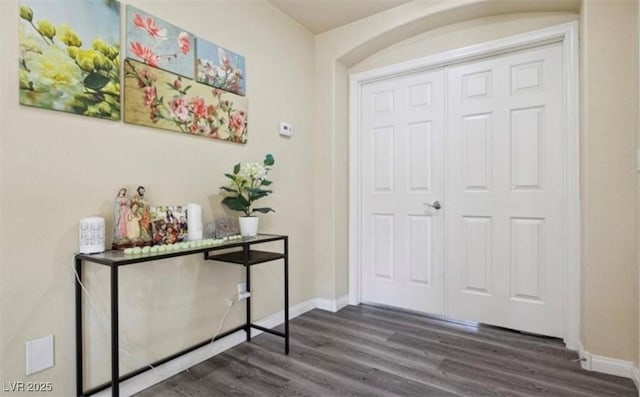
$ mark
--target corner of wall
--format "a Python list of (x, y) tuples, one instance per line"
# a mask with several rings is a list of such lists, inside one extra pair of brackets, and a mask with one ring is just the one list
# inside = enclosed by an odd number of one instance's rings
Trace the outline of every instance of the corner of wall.
[(579, 356), (581, 360), (581, 367), (586, 370), (618, 376), (633, 380), (637, 388), (640, 390), (640, 372), (637, 365), (632, 361), (621, 360), (609, 357), (593, 354), (584, 349), (582, 342), (579, 342)]

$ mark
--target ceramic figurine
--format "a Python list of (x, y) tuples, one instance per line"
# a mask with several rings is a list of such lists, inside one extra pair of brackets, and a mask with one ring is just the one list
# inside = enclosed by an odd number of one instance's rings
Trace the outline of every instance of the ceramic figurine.
[(152, 244), (149, 206), (144, 198), (145, 188), (140, 185), (137, 189), (137, 195), (134, 196), (131, 201), (127, 198), (127, 189), (122, 187), (119, 191), (114, 202), (114, 236), (112, 245), (112, 249), (121, 250), (133, 247), (150, 245)]
[(130, 205), (129, 200), (127, 197), (127, 188), (121, 188), (118, 192), (114, 202), (114, 236), (113, 241), (115, 246), (117, 242), (125, 242), (127, 238), (127, 216), (130, 210)]
[(137, 194), (132, 198), (132, 203), (137, 203), (138, 207), (137, 212), (140, 217), (139, 222), (139, 239), (144, 242), (151, 242), (152, 238), (151, 227), (151, 222), (150, 207), (144, 196), (146, 191), (146, 189), (142, 186), (138, 186), (137, 190), (136, 188)]

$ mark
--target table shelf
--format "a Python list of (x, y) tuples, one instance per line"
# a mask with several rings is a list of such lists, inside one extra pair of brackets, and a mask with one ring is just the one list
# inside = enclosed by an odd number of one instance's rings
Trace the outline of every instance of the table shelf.
[(245, 265), (253, 265), (286, 258), (284, 254), (257, 250), (250, 250), (248, 253), (248, 259), (245, 264), (244, 251), (237, 251), (213, 255), (214, 256), (206, 256), (205, 259), (230, 263)]

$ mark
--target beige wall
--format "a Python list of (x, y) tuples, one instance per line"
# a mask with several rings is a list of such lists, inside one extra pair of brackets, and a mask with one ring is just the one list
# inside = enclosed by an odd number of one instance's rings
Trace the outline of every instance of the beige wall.
[[(201, 203), (205, 222), (225, 213), (219, 204), (218, 187), (226, 183), (223, 176), (238, 161), (260, 161), (268, 151), (274, 154), (277, 162), (272, 174), (274, 194), (265, 200), (278, 212), (261, 217), (261, 231), (290, 235), (291, 270), (291, 305), (316, 297), (313, 261), (314, 243), (314, 207), (312, 115), (314, 37), (265, 1), (132, 1), (128, 2), (209, 40), (225, 46), (245, 56), (250, 123), (248, 144), (243, 146), (170, 132), (19, 106), (17, 84), (17, 62), (18, 0), (0, 1), (0, 24), (4, 33), (0, 39), (0, 168), (0, 210), (2, 214), (0, 249), (0, 370), (2, 381), (54, 381), (54, 396), (73, 396), (75, 375), (72, 256), (77, 249), (78, 219), (97, 214), (106, 218), (111, 229), (112, 203), (118, 188), (145, 185), (150, 202), (161, 204)], [(127, 267), (120, 272), (122, 346), (134, 357), (121, 359), (123, 371), (141, 366), (147, 359), (157, 358), (210, 337), (215, 332), (225, 307), (225, 299), (236, 294), (236, 283), (242, 280), (241, 269), (232, 265), (204, 263), (198, 256)], [(254, 271), (254, 319), (263, 318), (282, 309), (282, 263), (257, 266)], [(108, 334), (93, 311), (87, 309), (88, 376), (91, 385), (106, 380), (109, 375), (107, 357)], [(55, 367), (25, 379), (24, 342), (50, 334), (55, 334)], [(105, 269), (95, 265), (87, 267), (87, 284), (101, 312), (108, 313), (108, 289)], [(292, 121), (296, 133), (290, 140), (277, 136), (280, 120)], [(224, 325), (226, 329), (241, 323), (242, 303)]]
[(373, 54), (350, 68), (349, 73), (356, 73), (439, 53), (514, 35), (578, 20), (577, 13), (557, 12), (555, 13), (519, 13), (480, 18), (450, 25), (428, 31), (402, 41)]
[[(581, 18), (581, 32), (590, 61), (598, 72), (587, 71), (581, 92), (583, 110), (588, 109), (581, 131), (583, 143), (581, 148), (583, 219), (582, 297), (583, 301), (581, 338), (586, 349), (595, 354), (626, 360), (636, 360), (638, 336), (638, 256), (636, 249), (638, 238), (637, 194), (638, 184), (633, 157), (636, 146), (637, 116), (637, 1), (594, 1), (586, 5), (596, 9), (591, 16)], [(316, 36), (316, 187), (318, 195), (316, 219), (322, 218), (322, 223), (316, 223), (316, 256), (318, 295), (334, 300), (348, 293), (348, 289), (342, 278), (347, 276), (348, 256), (337, 247), (348, 239), (347, 220), (343, 215), (349, 203), (339, 198), (348, 187), (348, 170), (345, 151), (335, 150), (348, 145), (348, 118), (342, 110), (342, 87), (350, 72), (362, 71), (381, 66), (576, 19), (581, 4), (577, 1), (512, 1), (455, 0), (444, 2), (417, 1)]]
[(595, 354), (635, 361), (638, 345), (638, 294), (637, 290), (638, 270), (638, 177), (635, 169), (638, 128), (638, 55), (637, 29), (638, 3), (633, 1), (585, 1), (581, 11), (581, 57), (582, 75), (581, 128), (582, 254), (582, 340), (587, 350)]

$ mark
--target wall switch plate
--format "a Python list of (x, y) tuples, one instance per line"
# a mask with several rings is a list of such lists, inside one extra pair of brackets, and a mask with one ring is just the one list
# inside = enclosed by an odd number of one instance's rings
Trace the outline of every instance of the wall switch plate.
[(246, 292), (246, 283), (242, 282), (237, 284), (237, 290), (238, 294), (242, 294), (242, 293)]
[(292, 124), (284, 122), (280, 122), (280, 135), (284, 136), (291, 137), (293, 133), (293, 128)]
[(53, 335), (34, 340), (25, 342), (26, 354), (26, 375), (28, 375), (53, 367), (54, 363), (54, 354)]
[(637, 149), (636, 167), (637, 172), (640, 172), (640, 149)]

